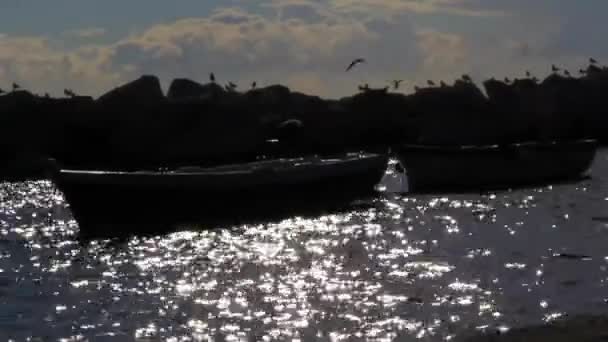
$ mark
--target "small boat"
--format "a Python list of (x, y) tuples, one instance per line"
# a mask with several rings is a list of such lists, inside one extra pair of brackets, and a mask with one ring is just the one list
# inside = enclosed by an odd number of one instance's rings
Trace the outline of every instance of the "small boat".
[(204, 168), (198, 167), (184, 167), (171, 170), (145, 170), (132, 172), (66, 169), (56, 165), (52, 178), (64, 195), (79, 226), (98, 223), (158, 222), (165, 220), (177, 223), (195, 222), (199, 219), (219, 216), (237, 218), (244, 214), (273, 213), (283, 210), (295, 210), (306, 207), (322, 205), (326, 202), (345, 201), (374, 193), (375, 187), (380, 181), (387, 167), (388, 154), (351, 153), (330, 158), (316, 156), (299, 158), (266, 160), (247, 163)]
[(594, 140), (575, 140), (577, 141), (526, 142), (503, 145), (445, 146), (421, 145), (402, 145), (395, 149), (398, 159), (406, 171), (409, 191), (414, 193), (431, 192), (470, 191), (510, 188), (536, 184), (564, 181), (580, 178), (588, 171), (595, 156), (598, 143)]

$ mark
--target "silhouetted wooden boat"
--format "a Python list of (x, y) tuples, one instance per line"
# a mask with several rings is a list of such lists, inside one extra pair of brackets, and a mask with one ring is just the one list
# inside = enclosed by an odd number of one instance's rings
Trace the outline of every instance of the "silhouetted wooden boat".
[(578, 140), (576, 141), (550, 142), (527, 142), (504, 145), (470, 146), (450, 146), (404, 145), (396, 149), (398, 159), (406, 170), (410, 192), (433, 192), (470, 191), (518, 187), (528, 185), (564, 181), (582, 177), (589, 168), (595, 157), (597, 145), (596, 140)]
[(219, 218), (236, 218), (278, 213), (285, 210), (298, 212), (302, 209), (322, 206), (326, 203), (338, 203), (373, 193), (386, 170), (388, 158), (386, 154), (352, 153), (333, 158), (312, 157), (289, 159), (277, 159), (209, 168), (185, 167), (173, 170), (128, 172), (64, 169), (57, 167), (52, 177), (57, 186), (64, 194), (77, 221), (82, 225), (106, 222), (157, 222), (161, 221), (182, 222), (195, 222), (200, 219)]

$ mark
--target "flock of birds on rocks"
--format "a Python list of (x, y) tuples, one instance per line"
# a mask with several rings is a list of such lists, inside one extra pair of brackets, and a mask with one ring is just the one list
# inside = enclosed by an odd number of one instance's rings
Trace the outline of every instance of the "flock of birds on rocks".
[[(383, 88), (383, 90), (388, 91), (391, 87), (395, 90), (398, 90), (404, 81), (402, 78), (388, 81), (391, 85)], [(345, 72), (349, 72), (358, 65), (368, 62), (363, 58), (356, 58), (349, 64), (345, 70)], [(561, 71), (565, 77), (573, 77), (570, 71), (560, 68), (553, 64), (551, 70), (553, 74), (559, 74)], [(230, 81), (223, 87), (230, 92), (236, 92), (238, 87), (236, 83)], [(64, 89), (64, 96), (72, 98), (78, 96), (72, 89)], [(371, 90), (370, 86), (366, 83), (358, 86), (359, 91), (363, 92)], [(539, 79), (535, 77), (528, 71), (525, 72), (526, 78), (538, 83)], [(473, 82), (471, 77), (465, 73), (460, 79), (465, 82)], [(16, 83), (12, 83), (12, 91), (14, 92), (22, 89), (20, 85)], [(209, 78), (212, 83), (216, 83), (216, 77), (214, 73), (210, 73)], [(589, 58), (589, 63), (592, 65), (597, 66), (598, 62), (595, 58)], [(516, 79), (512, 80), (505, 76), (504, 81), (508, 85), (518, 80)], [(433, 80), (427, 80), (428, 87), (436, 87), (437, 85)], [(443, 88), (448, 86), (446, 82), (440, 80), (439, 86)], [(251, 82), (251, 89), (256, 89), (257, 85), (256, 81)], [(579, 69), (579, 74), (586, 75), (587, 71), (583, 69)], [(6, 94), (7, 92), (0, 88), (0, 95)], [(415, 91), (419, 91), (421, 87), (414, 86)], [(46, 98), (50, 97), (49, 93), (45, 93)], [(490, 80), (496, 80), (493, 76)]]

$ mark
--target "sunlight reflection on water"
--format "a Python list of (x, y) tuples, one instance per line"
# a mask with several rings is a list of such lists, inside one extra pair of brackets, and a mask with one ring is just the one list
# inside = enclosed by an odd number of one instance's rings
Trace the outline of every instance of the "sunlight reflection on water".
[[(124, 241), (99, 240), (79, 241), (78, 225), (73, 221), (61, 195), (48, 181), (0, 184), (0, 337), (19, 339), (34, 337), (45, 339), (155, 339), (215, 341), (319, 340), (330, 341), (355, 340), (385, 341), (417, 338), (424, 341), (448, 340), (464, 332), (477, 329), (499, 329), (557, 319), (567, 313), (607, 313), (606, 297), (608, 225), (597, 218), (606, 213), (608, 193), (602, 171), (608, 168), (604, 153), (594, 167), (594, 179), (576, 184), (478, 195), (404, 196), (389, 194), (374, 200), (370, 208), (312, 218), (294, 217), (280, 222), (206, 230), (193, 226), (178, 232), (154, 236), (137, 236)], [(588, 255), (589, 259), (581, 260), (556, 257), (561, 253)]]

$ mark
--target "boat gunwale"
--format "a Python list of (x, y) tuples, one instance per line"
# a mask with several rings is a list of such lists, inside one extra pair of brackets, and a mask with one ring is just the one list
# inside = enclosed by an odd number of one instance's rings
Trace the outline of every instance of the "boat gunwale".
[(424, 151), (449, 152), (462, 152), (479, 151), (483, 152), (494, 151), (498, 151), (511, 148), (524, 148), (528, 147), (539, 148), (549, 148), (565, 146), (582, 146), (593, 145), (597, 146), (598, 142), (596, 139), (581, 139), (579, 140), (561, 141), (557, 140), (547, 141), (525, 141), (521, 142), (504, 144), (462, 145), (442, 145), (420, 144), (403, 144), (398, 146), (397, 151), (413, 151), (417, 150)]
[[(103, 176), (162, 177), (169, 177), (173, 178), (182, 177), (189, 177), (206, 176), (213, 177), (264, 174), (271, 172), (280, 172), (286, 170), (304, 170), (307, 168), (316, 168), (326, 166), (332, 166), (354, 162), (373, 161), (371, 160), (389, 159), (385, 154), (375, 153), (359, 153), (355, 155), (344, 154), (344, 158), (325, 158), (319, 157), (315, 159), (310, 163), (303, 163), (306, 159), (305, 157), (281, 159), (224, 165), (213, 167), (193, 167), (192, 171), (181, 169), (179, 168), (166, 171), (143, 170), (135, 171), (90, 170), (82, 169), (59, 168), (57, 171), (60, 175)], [(248, 166), (252, 168), (238, 170), (237, 168), (245, 168)]]

